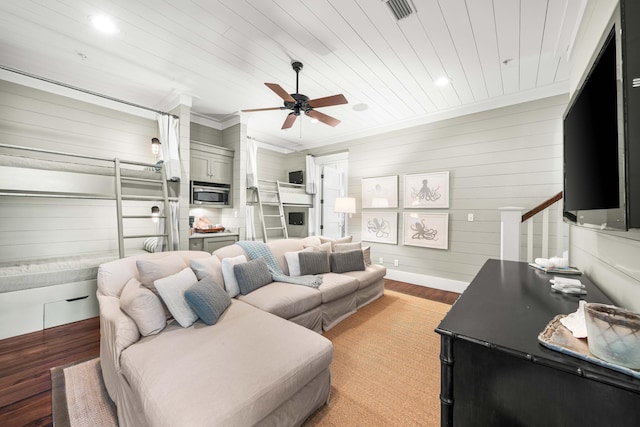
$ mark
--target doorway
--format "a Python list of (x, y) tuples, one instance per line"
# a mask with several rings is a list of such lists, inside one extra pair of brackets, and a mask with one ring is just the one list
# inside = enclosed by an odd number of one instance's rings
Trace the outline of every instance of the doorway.
[[(316, 182), (320, 183), (314, 206), (320, 207), (314, 210), (316, 220), (314, 229), (309, 231), (314, 235), (321, 235), (333, 238), (339, 238), (341, 233), (339, 214), (334, 212), (335, 200), (338, 197), (342, 197), (347, 195), (348, 173), (348, 152), (324, 156), (314, 157), (317, 173)], [(345, 230), (347, 225), (345, 218)]]

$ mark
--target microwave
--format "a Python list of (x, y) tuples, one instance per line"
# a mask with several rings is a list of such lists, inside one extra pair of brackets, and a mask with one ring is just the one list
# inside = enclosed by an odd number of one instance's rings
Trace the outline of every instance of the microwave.
[(230, 206), (230, 185), (226, 184), (213, 183), (196, 181), (191, 181), (190, 205), (199, 205)]

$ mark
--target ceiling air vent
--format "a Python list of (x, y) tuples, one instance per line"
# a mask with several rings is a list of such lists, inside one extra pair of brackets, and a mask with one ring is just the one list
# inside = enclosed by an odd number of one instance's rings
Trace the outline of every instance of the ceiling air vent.
[(393, 15), (396, 21), (403, 19), (415, 13), (415, 7), (410, 0), (383, 0)]

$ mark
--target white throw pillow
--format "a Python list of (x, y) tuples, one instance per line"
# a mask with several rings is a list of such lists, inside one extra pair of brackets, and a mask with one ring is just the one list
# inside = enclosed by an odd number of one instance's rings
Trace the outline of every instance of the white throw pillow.
[(288, 252), (285, 253), (285, 257), (289, 271), (289, 276), (300, 276), (301, 274), (300, 269), (299, 252), (304, 252), (313, 251), (313, 247), (309, 247), (300, 251)]
[(124, 287), (120, 297), (120, 305), (123, 311), (134, 320), (142, 336), (147, 336), (156, 334), (163, 330), (166, 325), (166, 319), (164, 309), (161, 301), (152, 291), (145, 287), (136, 278), (131, 278)]
[(235, 257), (222, 258), (222, 272), (225, 284), (225, 288), (230, 297), (232, 298), (236, 296), (240, 293), (240, 289), (238, 283), (236, 279), (234, 270), (234, 266), (241, 263), (247, 262), (247, 258), (243, 255), (239, 255)]
[(197, 314), (190, 307), (184, 295), (185, 291), (199, 281), (191, 268), (187, 267), (180, 272), (173, 275), (156, 280), (154, 284), (162, 299), (177, 322), (184, 328), (191, 326), (198, 318)]
[(193, 259), (190, 260), (190, 265), (199, 280), (210, 277), (222, 288), (223, 279), (220, 259), (217, 256), (213, 255), (209, 257)]

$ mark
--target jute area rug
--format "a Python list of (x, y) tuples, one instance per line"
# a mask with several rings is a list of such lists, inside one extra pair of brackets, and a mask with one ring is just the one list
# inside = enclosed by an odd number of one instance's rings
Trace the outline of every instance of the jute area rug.
[[(311, 416), (303, 426), (440, 426), (440, 410), (439, 393), (440, 389), (439, 336), (433, 331), (449, 309), (449, 305), (386, 290), (383, 297), (366, 306), (324, 334), (334, 344), (334, 359), (332, 365), (332, 388), (330, 402)], [(102, 382), (99, 360), (95, 359), (78, 364), (52, 369), (53, 395), (53, 418), (55, 426), (81, 426), (104, 427), (117, 426), (115, 407), (109, 398)]]

